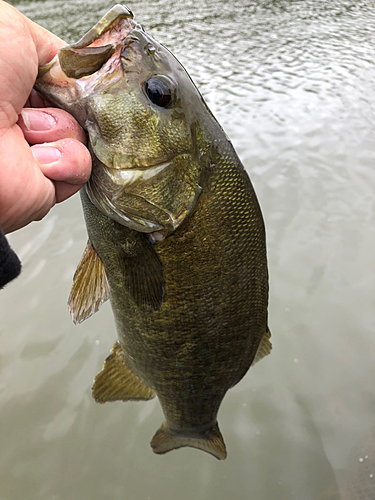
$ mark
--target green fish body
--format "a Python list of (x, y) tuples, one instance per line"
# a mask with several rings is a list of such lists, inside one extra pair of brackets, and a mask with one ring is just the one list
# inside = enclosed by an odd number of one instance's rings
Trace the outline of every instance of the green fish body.
[(41, 70), (35, 87), (54, 104), (70, 112), (88, 132), (93, 164), (92, 177), (80, 193), (90, 240), (75, 275), (69, 303), (73, 320), (79, 323), (95, 312), (109, 297), (117, 325), (118, 340), (94, 383), (93, 396), (99, 402), (122, 400), (147, 400), (157, 395), (166, 418), (150, 443), (154, 452), (162, 453), (187, 445), (204, 450), (223, 460), (226, 456), (226, 448), (217, 423), (217, 413), (225, 393), (243, 377), (251, 365), (271, 350), (267, 323), (268, 281), (264, 224), (258, 202), (249, 178), (226, 135), (210, 112), (186, 71), (168, 50), (145, 33), (125, 7), (117, 5), (76, 44), (60, 50), (55, 60)]

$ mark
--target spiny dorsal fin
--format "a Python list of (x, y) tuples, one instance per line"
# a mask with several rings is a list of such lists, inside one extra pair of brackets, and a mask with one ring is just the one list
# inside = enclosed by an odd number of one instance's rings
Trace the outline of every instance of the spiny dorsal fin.
[(254, 364), (270, 353), (271, 349), (272, 349), (272, 345), (270, 341), (271, 334), (268, 328), (267, 331), (264, 336), (256, 354), (253, 364)]
[(159, 454), (163, 454), (175, 449), (183, 447), (192, 447), (209, 453), (220, 460), (224, 460), (227, 455), (225, 444), (217, 423), (215, 423), (211, 429), (202, 431), (201, 429), (196, 433), (188, 432), (190, 433), (177, 433), (170, 430), (165, 422), (164, 422), (155, 434), (151, 442), (151, 446), (154, 453)]
[(84, 253), (74, 275), (72, 286), (68, 301), (68, 305), (71, 317), (75, 324), (80, 323), (99, 310), (100, 306), (109, 298), (109, 287), (103, 264), (97, 253), (89, 240), (88, 241)]
[(133, 400), (147, 400), (152, 399), (155, 395), (154, 391), (145, 384), (132, 370), (128, 365), (120, 345), (117, 341), (111, 351), (111, 353), (106, 359), (104, 363), (103, 370), (96, 376), (92, 390), (92, 394), (96, 402), (102, 403), (120, 400), (124, 401)]

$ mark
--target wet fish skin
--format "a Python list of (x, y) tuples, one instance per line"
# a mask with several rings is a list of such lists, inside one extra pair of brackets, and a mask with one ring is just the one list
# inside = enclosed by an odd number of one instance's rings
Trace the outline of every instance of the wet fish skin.
[[(122, 40), (120, 65), (116, 58), (116, 50), (108, 50), (109, 58), (99, 70), (78, 80), (53, 76), (54, 69), (45, 72), (36, 87), (58, 106), (70, 111), (88, 131), (93, 161), (93, 176), (80, 193), (91, 247), (76, 272), (70, 303), (77, 322), (83, 320), (100, 306), (100, 298), (108, 295), (105, 284), (107, 279), (119, 341), (95, 381), (93, 393), (97, 401), (150, 399), (156, 392), (166, 418), (150, 444), (156, 453), (163, 453), (182, 446), (193, 446), (222, 459), (226, 457), (226, 449), (217, 424), (217, 413), (225, 393), (243, 377), (253, 362), (269, 352), (270, 347), (267, 323), (268, 279), (264, 225), (259, 205), (249, 178), (227, 137), (211, 113), (185, 70), (169, 51), (155, 41), (135, 24)], [(163, 107), (151, 103), (145, 91), (145, 82), (156, 77), (169, 86), (172, 94), (171, 106)], [(92, 280), (102, 273), (97, 262), (104, 264), (105, 275), (92, 286)], [(89, 273), (87, 262), (94, 262), (92, 255), (97, 257)]]

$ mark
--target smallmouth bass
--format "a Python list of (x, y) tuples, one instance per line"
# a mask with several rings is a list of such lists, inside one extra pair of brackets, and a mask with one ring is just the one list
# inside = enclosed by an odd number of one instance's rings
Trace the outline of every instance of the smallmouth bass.
[(98, 310), (102, 303), (110, 297), (119, 339), (94, 382), (93, 395), (97, 402), (159, 399), (165, 419), (151, 442), (153, 452), (160, 454), (185, 446), (201, 449), (220, 459), (226, 458), (226, 448), (217, 423), (217, 413), (226, 391), (239, 382), (253, 363), (271, 351), (267, 322), (268, 282), (264, 223), (258, 202), (249, 178), (227, 137), (209, 110), (185, 69), (169, 51), (145, 32), (125, 6), (116, 5), (77, 43), (60, 49), (55, 59), (40, 69), (35, 88), (53, 104), (71, 113), (88, 133), (93, 165), (91, 178), (80, 192), (89, 240), (75, 275), (69, 301), (73, 322), (79, 323)]

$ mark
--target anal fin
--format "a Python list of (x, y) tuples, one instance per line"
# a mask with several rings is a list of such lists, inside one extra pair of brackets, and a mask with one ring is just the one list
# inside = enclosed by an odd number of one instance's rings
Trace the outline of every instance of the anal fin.
[(271, 334), (268, 328), (260, 344), (257, 352), (253, 362), (252, 364), (254, 364), (270, 353), (272, 348), (272, 345), (270, 341)]
[(96, 402), (102, 403), (120, 400), (124, 401), (133, 400), (147, 400), (152, 399), (155, 395), (154, 391), (145, 384), (133, 371), (128, 365), (119, 342), (116, 342), (111, 353), (106, 359), (104, 363), (103, 370), (96, 376), (92, 390), (92, 394)]
[(68, 305), (71, 317), (75, 324), (82, 322), (96, 312), (100, 307), (109, 297), (109, 288), (103, 264), (97, 253), (92, 245), (89, 239), (80, 262), (74, 275), (72, 286), (68, 301)]

